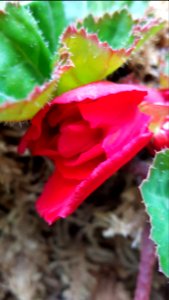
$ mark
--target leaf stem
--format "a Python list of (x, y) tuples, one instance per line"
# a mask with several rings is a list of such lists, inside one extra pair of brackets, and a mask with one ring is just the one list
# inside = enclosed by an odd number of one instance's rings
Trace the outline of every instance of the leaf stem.
[(141, 256), (139, 268), (139, 272), (137, 280), (137, 284), (135, 293), (134, 300), (149, 300), (150, 298), (151, 288), (152, 282), (153, 270), (156, 259), (155, 246), (152, 240), (149, 238), (150, 234), (150, 225), (146, 224), (142, 234), (141, 251)]

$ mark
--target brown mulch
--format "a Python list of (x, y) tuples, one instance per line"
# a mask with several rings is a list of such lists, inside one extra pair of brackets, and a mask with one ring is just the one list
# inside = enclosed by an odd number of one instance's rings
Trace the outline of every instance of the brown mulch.
[[(112, 300), (131, 300), (134, 292), (139, 260), (140, 237), (143, 226), (147, 219), (137, 186), (142, 176), (141, 172), (150, 163), (144, 151), (131, 163), (123, 168), (88, 198), (80, 208), (71, 216), (65, 220), (60, 220), (50, 227), (35, 213), (34, 202), (42, 190), (43, 184), (47, 179), (53, 168), (48, 160), (38, 157), (31, 157), (28, 152), (23, 156), (17, 155), (17, 146), (25, 125), (10, 127), (6, 125), (1, 125), (0, 136), (0, 300)], [(158, 270), (158, 265), (155, 267), (151, 300), (165, 300), (167, 296), (167, 280)], [(129, 170), (133, 170), (139, 162), (139, 172), (132, 174)]]

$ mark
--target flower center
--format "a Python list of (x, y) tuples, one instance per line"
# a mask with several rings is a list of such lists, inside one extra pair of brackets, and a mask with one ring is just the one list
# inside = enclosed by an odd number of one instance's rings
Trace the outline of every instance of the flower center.
[(102, 134), (101, 129), (91, 129), (88, 122), (83, 120), (79, 120), (81, 121), (71, 122), (67, 123), (67, 122), (63, 123), (60, 127), (60, 129), (57, 141), (57, 147), (59, 154), (63, 157), (67, 158), (71, 158), (85, 152), (95, 145), (100, 141)]

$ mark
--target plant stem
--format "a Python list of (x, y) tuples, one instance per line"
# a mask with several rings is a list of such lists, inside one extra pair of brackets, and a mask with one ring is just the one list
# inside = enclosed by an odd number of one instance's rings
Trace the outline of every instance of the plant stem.
[(142, 234), (141, 251), (141, 256), (139, 268), (139, 272), (137, 280), (137, 284), (135, 293), (134, 300), (149, 300), (150, 298), (151, 289), (153, 272), (153, 268), (156, 260), (155, 247), (155, 246), (152, 240), (151, 241), (149, 237), (150, 235), (150, 226), (151, 225), (147, 224), (144, 229)]

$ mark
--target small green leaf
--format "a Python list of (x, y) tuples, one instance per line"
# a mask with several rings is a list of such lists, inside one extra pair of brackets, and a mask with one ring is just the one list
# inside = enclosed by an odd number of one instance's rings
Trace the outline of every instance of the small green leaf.
[(161, 30), (164, 26), (164, 22), (160, 22), (159, 20), (149, 20), (148, 18), (140, 20), (134, 20), (131, 14), (129, 14), (129, 10), (124, 9), (120, 11), (116, 11), (113, 15), (106, 14), (99, 18), (95, 18), (91, 15), (87, 16), (83, 21), (78, 22), (77, 27), (80, 28), (84, 27), (88, 33), (97, 33), (99, 40), (103, 42), (107, 42), (113, 49), (128, 48), (134, 46), (133, 50), (135, 51), (140, 49), (140, 48), (144, 43)]
[(143, 182), (140, 188), (145, 205), (150, 218), (152, 228), (151, 231), (151, 237), (153, 241), (157, 244), (157, 252), (159, 256), (160, 266), (165, 275), (169, 277), (169, 149), (167, 149), (157, 153), (154, 160), (153, 165), (150, 169), (149, 175), (147, 179), (143, 181)]
[(105, 78), (109, 74), (114, 71), (118, 68), (126, 61), (131, 52), (124, 49), (117, 50), (113, 50), (107, 43), (102, 43), (98, 41), (97, 35), (93, 34), (87, 34), (84, 29), (77, 30), (74, 26), (70, 26), (63, 35), (62, 40), (64, 47), (60, 49), (61, 55), (63, 50), (67, 49), (70, 54), (70, 58), (72, 62), (72, 67), (67, 70), (61, 77), (58, 84), (57, 94), (60, 94), (69, 90), (88, 83), (101, 80)]
[(157, 21), (150, 21), (148, 24), (143, 21), (134, 21), (126, 9), (115, 13), (112, 16), (107, 14), (100, 18), (96, 19), (92, 16), (87, 17), (82, 21), (77, 23), (77, 28), (72, 26), (68, 27), (68, 28), (63, 35), (61, 41), (70, 53), (73, 67), (63, 74), (58, 84), (57, 94), (60, 94), (74, 88), (91, 82), (105, 79), (106, 76), (112, 73), (123, 64), (124, 64), (134, 51), (138, 50), (148, 38), (163, 28), (164, 24)]
[(78, 22), (77, 27), (79, 28), (84, 27), (87, 31), (89, 33), (95, 33), (99, 36), (98, 37), (101, 42), (107, 42), (113, 49), (128, 48), (132, 45), (134, 40), (134, 35), (133, 37), (132, 33), (134, 22), (132, 18), (132, 17), (126, 9), (120, 11), (118, 11), (111, 15), (107, 14), (107, 13), (101, 17), (96, 19), (93, 15), (90, 15), (80, 22)]
[(146, 23), (146, 18), (141, 26), (141, 28), (139, 22), (137, 25), (134, 29), (133, 33), (137, 38), (138, 36), (138, 42), (137, 40), (136, 46), (134, 50), (135, 51), (139, 50), (144, 44), (146, 42), (151, 38), (156, 35), (159, 31), (163, 29), (165, 25), (165, 23), (164, 21), (156, 20), (154, 19), (149, 22)]
[(127, 7), (129, 11), (132, 15), (134, 17), (138, 18), (143, 17), (143, 16), (145, 13), (150, 1), (137, 1), (135, 0), (131, 1), (113, 1), (117, 3), (119, 2), (119, 6), (121, 2), (121, 8), (123, 8), (124, 6), (128, 6)]

